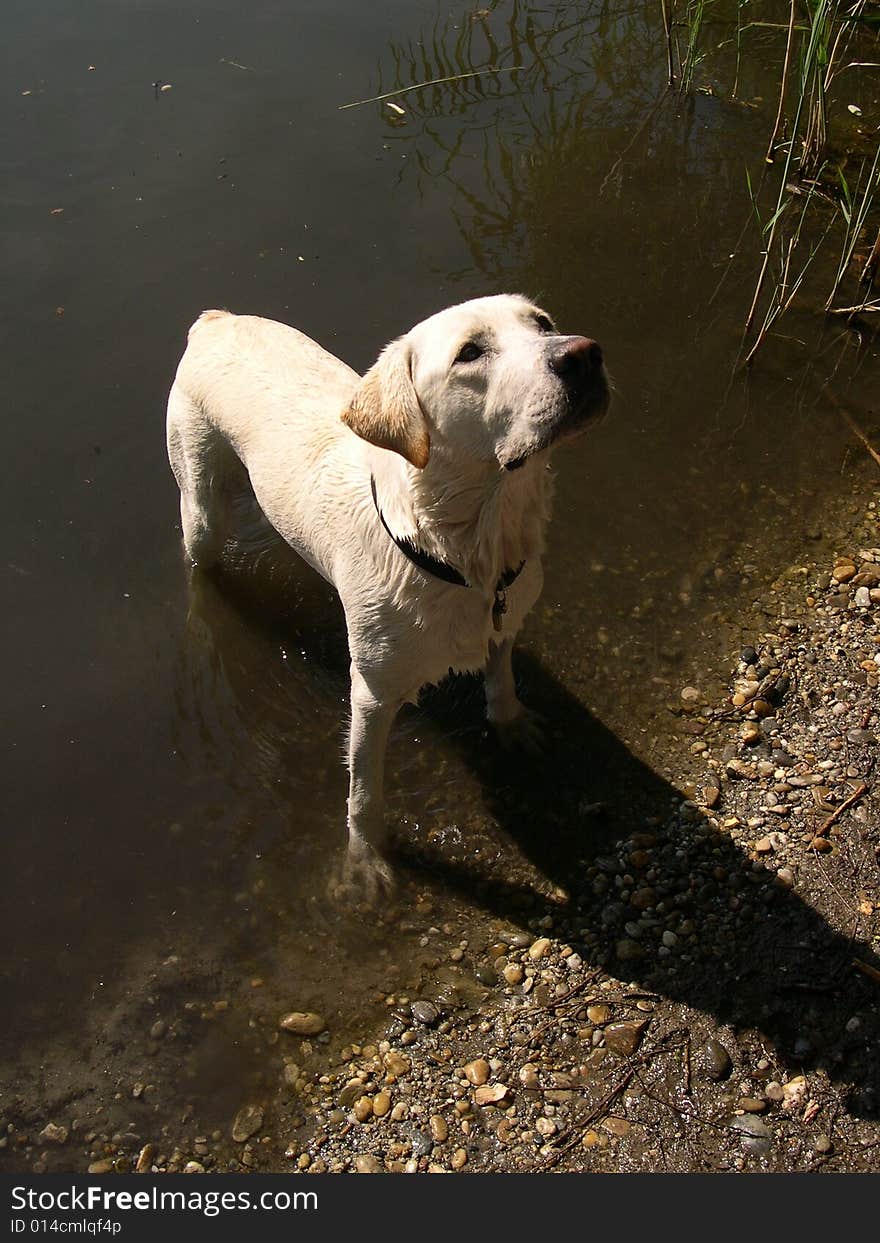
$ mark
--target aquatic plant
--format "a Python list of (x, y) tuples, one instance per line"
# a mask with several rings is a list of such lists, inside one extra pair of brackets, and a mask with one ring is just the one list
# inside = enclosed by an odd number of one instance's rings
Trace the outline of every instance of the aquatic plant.
[[(880, 68), (876, 60), (864, 58), (864, 51), (880, 25), (880, 10), (875, 0), (790, 0), (788, 21), (742, 20), (750, 11), (750, 0), (737, 0), (735, 27), (737, 78), (745, 40), (751, 31), (776, 32), (779, 38), (780, 78), (778, 103), (761, 174), (753, 181), (747, 170), (746, 181), (760, 237), (761, 259), (751, 303), (745, 319), (741, 358), (750, 363), (772, 327), (803, 289), (807, 272), (836, 236), (839, 257), (824, 308), (829, 313), (851, 318), (880, 310), (880, 300), (871, 294), (880, 260), (880, 232), (874, 215), (880, 187), (880, 118), (875, 118), (872, 137), (850, 131), (838, 119), (861, 116), (861, 109), (853, 103), (844, 108), (842, 91), (834, 89), (840, 76), (849, 87), (860, 71)], [(697, 80), (698, 70), (708, 55), (731, 41), (714, 37), (719, 23), (733, 24), (723, 16), (719, 0), (660, 0), (670, 80), (682, 92), (705, 89)], [(863, 241), (876, 231), (877, 239), (858, 276), (863, 295), (847, 307), (835, 305)], [(714, 19), (711, 28), (706, 16), (711, 7)]]

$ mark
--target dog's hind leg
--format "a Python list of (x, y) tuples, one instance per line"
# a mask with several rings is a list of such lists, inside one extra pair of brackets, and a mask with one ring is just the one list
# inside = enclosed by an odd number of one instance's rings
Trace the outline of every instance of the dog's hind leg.
[(231, 500), (234, 483), (242, 476), (243, 466), (224, 436), (208, 422), (200, 408), (175, 383), (169, 396), (167, 419), (167, 443), (169, 460), (180, 490), (180, 508), (184, 547), (193, 564), (208, 570), (219, 561), (231, 527)]

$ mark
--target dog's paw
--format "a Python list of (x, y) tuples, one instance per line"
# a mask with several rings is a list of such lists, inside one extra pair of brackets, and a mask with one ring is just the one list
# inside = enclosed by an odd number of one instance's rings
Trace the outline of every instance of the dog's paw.
[(506, 749), (518, 749), (534, 756), (541, 756), (547, 748), (544, 719), (541, 715), (523, 706), (520, 713), (509, 721), (492, 723), (500, 743)]
[(340, 868), (330, 882), (330, 894), (334, 900), (360, 907), (374, 908), (391, 896), (395, 887), (394, 875), (388, 863), (369, 845), (360, 842), (349, 844)]

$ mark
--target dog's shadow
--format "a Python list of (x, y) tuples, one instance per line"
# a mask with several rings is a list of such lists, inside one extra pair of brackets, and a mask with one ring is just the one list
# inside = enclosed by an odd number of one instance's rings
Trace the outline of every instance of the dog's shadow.
[[(415, 806), (422, 833), (396, 833), (396, 863), (410, 878), (488, 910), (499, 919), (522, 925), (549, 916), (584, 959), (739, 1030), (758, 1032), (782, 1064), (802, 1070), (821, 1067), (848, 1088), (852, 1112), (877, 1118), (880, 1066), (869, 1050), (877, 1037), (877, 956), (854, 936), (838, 932), (769, 869), (755, 861), (692, 804), (681, 810), (685, 796), (638, 758), (527, 651), (517, 653), (517, 679), (524, 700), (546, 720), (546, 750), (535, 759), (501, 749), (484, 723), (480, 679), (455, 679), (424, 694), (418, 709), (404, 710), (393, 732), (389, 752), (391, 809)], [(299, 586), (276, 593), (267, 612), (266, 590), (251, 577), (225, 576), (220, 585), (196, 574), (191, 603), (225, 669), (242, 720), (266, 741), (266, 696), (254, 699), (255, 668), (223, 651), (244, 626), (274, 639), (288, 627), (314, 659), (291, 673), (296, 682), (273, 712), (279, 729), (293, 699), (305, 696), (325, 722), (309, 745), (335, 765), (343, 730), (337, 714), (347, 688), (347, 656), (342, 613), (325, 585), (306, 581), (302, 569), (292, 575)], [(475, 838), (460, 833), (457, 849), (447, 849), (442, 829), (456, 796), (456, 765), (463, 784), (473, 783), (479, 794)], [(345, 773), (338, 767), (339, 813), (326, 819), (326, 840), (311, 845), (325, 856), (342, 850)], [(657, 925), (644, 936), (631, 928), (642, 912), (629, 901), (640, 890)], [(304, 763), (287, 741), (272, 756), (282, 794), (284, 766)], [(444, 754), (446, 773), (442, 811), (436, 806), (436, 754)], [(672, 953), (659, 954), (660, 932), (677, 930), (678, 941)]]

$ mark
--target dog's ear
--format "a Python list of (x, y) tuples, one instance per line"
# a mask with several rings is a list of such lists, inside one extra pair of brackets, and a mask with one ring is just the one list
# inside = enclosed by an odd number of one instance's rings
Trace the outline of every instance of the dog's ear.
[(370, 370), (364, 375), (349, 405), (342, 415), (342, 421), (359, 436), (371, 443), (399, 454), (420, 470), (427, 464), (430, 444), (428, 427), (413, 384), (411, 369), (411, 353), (405, 341), (399, 340), (388, 345)]

